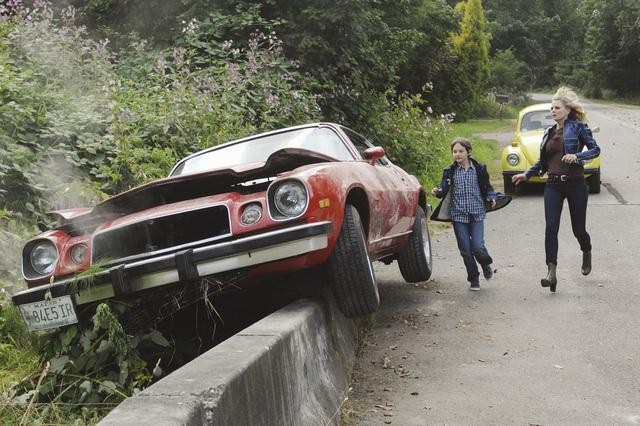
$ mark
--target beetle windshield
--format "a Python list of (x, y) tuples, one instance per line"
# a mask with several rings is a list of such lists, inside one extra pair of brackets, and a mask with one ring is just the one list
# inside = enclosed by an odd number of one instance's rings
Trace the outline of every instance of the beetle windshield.
[(186, 159), (175, 168), (171, 174), (172, 176), (214, 169), (229, 167), (242, 164), (262, 162), (266, 161), (271, 154), (279, 150), (287, 148), (299, 148), (318, 152), (341, 161), (354, 161), (354, 156), (344, 143), (334, 131), (328, 128), (319, 127), (312, 127), (293, 130), (266, 135), (234, 143), (210, 150)]
[(550, 111), (532, 111), (524, 115), (521, 122), (520, 130), (521, 132), (534, 131), (540, 131), (545, 129), (555, 124), (551, 116)]

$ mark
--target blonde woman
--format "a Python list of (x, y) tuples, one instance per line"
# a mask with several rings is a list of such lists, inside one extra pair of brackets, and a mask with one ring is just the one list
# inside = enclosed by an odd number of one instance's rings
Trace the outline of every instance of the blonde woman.
[(584, 122), (586, 117), (584, 109), (574, 91), (566, 87), (560, 87), (552, 98), (551, 115), (556, 124), (545, 131), (541, 143), (539, 160), (525, 172), (512, 177), (513, 183), (517, 185), (534, 175), (548, 173), (544, 191), (545, 231), (545, 251), (548, 270), (547, 276), (541, 279), (541, 286), (550, 288), (551, 293), (556, 291), (557, 281), (556, 273), (558, 249), (558, 234), (563, 204), (566, 198), (569, 207), (572, 229), (582, 252), (582, 262), (581, 271), (583, 275), (588, 275), (592, 269), (591, 254), (592, 247), (590, 237), (586, 229), (586, 216), (588, 197), (588, 188), (583, 175), (583, 163), (600, 155), (600, 149), (593, 137), (588, 125)]

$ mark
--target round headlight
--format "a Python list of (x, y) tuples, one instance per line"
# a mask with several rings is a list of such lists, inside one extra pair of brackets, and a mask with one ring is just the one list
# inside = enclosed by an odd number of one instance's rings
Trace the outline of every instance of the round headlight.
[(519, 162), (520, 160), (518, 155), (514, 153), (510, 153), (507, 157), (507, 163), (511, 166), (516, 166)]
[(41, 241), (33, 246), (30, 255), (31, 265), (36, 272), (42, 275), (46, 275), (51, 274), (54, 270), (58, 255), (57, 250), (53, 243), (49, 241)]
[(277, 188), (273, 193), (273, 201), (276, 208), (281, 214), (290, 217), (294, 217), (303, 213), (307, 206), (308, 199), (306, 189), (302, 183), (297, 181), (286, 181), (277, 187)]
[(72, 261), (76, 264), (79, 265), (83, 264), (85, 260), (87, 252), (88, 252), (88, 248), (86, 244), (78, 244), (74, 246), (73, 246), (70, 253)]
[(251, 225), (257, 223), (261, 219), (262, 215), (262, 206), (257, 203), (251, 203), (244, 207), (241, 217), (241, 223), (244, 225)]

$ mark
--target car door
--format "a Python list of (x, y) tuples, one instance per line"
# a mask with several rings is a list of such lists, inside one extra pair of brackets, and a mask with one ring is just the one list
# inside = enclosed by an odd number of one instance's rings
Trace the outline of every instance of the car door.
[[(399, 237), (410, 228), (411, 222), (415, 213), (408, 205), (412, 196), (406, 174), (399, 170), (385, 157), (377, 160), (375, 166), (367, 169), (370, 176), (364, 183), (367, 191), (371, 196), (369, 201), (371, 214), (369, 234), (370, 251), (379, 251), (394, 245), (394, 237)], [(361, 135), (349, 129), (343, 129), (364, 160), (364, 150), (375, 146)]]

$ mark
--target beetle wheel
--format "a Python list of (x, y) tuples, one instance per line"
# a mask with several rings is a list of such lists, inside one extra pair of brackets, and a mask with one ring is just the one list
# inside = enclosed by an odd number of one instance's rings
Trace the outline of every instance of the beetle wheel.
[(504, 190), (505, 194), (515, 194), (516, 190), (516, 185), (512, 182), (511, 177), (512, 176), (505, 175), (503, 176)]
[(342, 227), (334, 249), (327, 263), (327, 268), (330, 285), (334, 294), (338, 307), (345, 316), (350, 318), (362, 316), (375, 312), (379, 305), (379, 295), (372, 263), (369, 254), (361, 220), (356, 208), (351, 205), (346, 205)]
[(601, 187), (600, 177), (600, 173), (596, 172), (591, 175), (588, 179), (588, 183), (589, 193), (593, 193), (595, 194), (600, 193)]
[(418, 206), (412, 232), (410, 236), (407, 244), (398, 254), (398, 263), (400, 271), (406, 282), (416, 282), (425, 281), (429, 279), (432, 273), (432, 251), (428, 229), (427, 219), (422, 207)]

